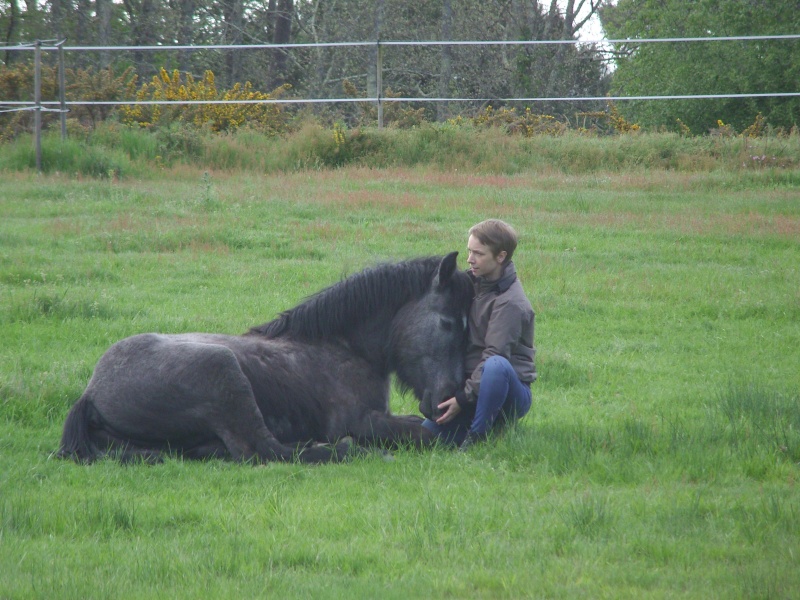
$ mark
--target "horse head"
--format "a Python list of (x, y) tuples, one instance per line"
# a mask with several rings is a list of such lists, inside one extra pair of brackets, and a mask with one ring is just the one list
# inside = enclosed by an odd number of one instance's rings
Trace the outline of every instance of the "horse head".
[(402, 387), (412, 390), (419, 402), (422, 414), (429, 418), (435, 417), (439, 403), (452, 396), (463, 385), (467, 332), (467, 317), (474, 293), (472, 282), (466, 273), (458, 270), (456, 261), (458, 252), (454, 252), (442, 258), (431, 280), (430, 290), (418, 299), (403, 306), (396, 314), (392, 324), (391, 347), (390, 353), (392, 366)]

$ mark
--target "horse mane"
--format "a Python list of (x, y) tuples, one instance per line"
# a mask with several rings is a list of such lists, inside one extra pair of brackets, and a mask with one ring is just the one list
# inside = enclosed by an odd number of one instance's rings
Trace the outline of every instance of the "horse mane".
[(248, 334), (269, 338), (288, 337), (304, 339), (328, 339), (344, 333), (367, 317), (388, 308), (395, 310), (407, 302), (422, 296), (430, 289), (434, 275), (441, 261), (441, 257), (423, 257), (396, 263), (381, 264), (354, 274), (332, 285), (309, 297), (299, 305), (283, 312), (274, 320), (250, 329)]

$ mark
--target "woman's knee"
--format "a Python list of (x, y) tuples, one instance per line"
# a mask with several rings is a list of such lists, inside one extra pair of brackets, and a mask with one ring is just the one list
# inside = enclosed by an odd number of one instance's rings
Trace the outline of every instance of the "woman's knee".
[(437, 435), (441, 434), (441, 427), (432, 420), (425, 418), (421, 424), (422, 427)]
[(513, 368), (508, 360), (502, 356), (495, 355), (490, 357), (485, 361), (483, 369), (485, 375), (487, 371), (494, 372), (513, 371)]

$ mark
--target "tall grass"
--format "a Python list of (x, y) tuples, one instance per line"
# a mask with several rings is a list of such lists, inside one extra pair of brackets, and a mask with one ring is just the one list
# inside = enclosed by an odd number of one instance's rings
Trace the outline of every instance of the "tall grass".
[[(201, 168), (246, 170), (272, 173), (357, 166), (371, 168), (433, 166), (448, 170), (463, 169), (485, 173), (515, 174), (533, 170), (539, 172), (582, 173), (652, 169), (703, 173), (718, 170), (779, 172), (796, 183), (800, 156), (800, 138), (796, 135), (779, 137), (771, 134), (756, 138), (731, 136), (682, 137), (671, 133), (635, 133), (610, 136), (595, 136), (570, 130), (559, 136), (539, 135), (528, 138), (509, 134), (498, 128), (478, 129), (468, 125), (426, 124), (410, 130), (362, 128), (348, 130), (337, 125), (332, 130), (312, 121), (297, 124), (291, 134), (271, 137), (245, 128), (230, 134), (216, 134), (177, 123), (150, 131), (131, 128), (109, 120), (77, 140), (71, 138), (62, 142), (53, 132), (44, 136), (42, 171), (74, 173), (96, 177), (138, 175), (150, 169), (185, 164)], [(21, 139), (6, 145), (0, 159), (0, 169), (35, 169), (34, 149), (28, 140)]]
[[(51, 134), (43, 136), (41, 150), (41, 167), (43, 172), (50, 173), (60, 172), (102, 178), (112, 177), (131, 172), (131, 159), (129, 154), (112, 146), (100, 145), (90, 145), (85, 142), (68, 139), (63, 141)], [(25, 170), (36, 170), (36, 152), (29, 140), (18, 140), (12, 143), (5, 144), (0, 159), (0, 169)]]
[[(328, 170), (309, 139), (273, 141), (246, 133), (215, 139), (203, 152), (217, 152), (218, 167), (204, 164), (196, 148), (171, 161), (137, 132), (125, 132), (133, 175), (87, 178), (66, 170), (41, 176), (5, 167), (0, 185), (0, 598), (154, 597), (583, 597), (790, 598), (800, 586), (796, 562), (799, 545), (800, 379), (796, 355), (800, 337), (800, 210), (796, 170), (777, 168), (690, 167), (653, 169), (620, 160), (653, 143), (682, 144), (680, 138), (602, 139), (513, 140), (487, 133), (472, 139), (474, 149), (453, 150), (466, 140), (460, 130), (442, 133), (381, 132), (374, 138), (409, 154), (393, 167), (342, 166)], [(515, 262), (535, 309), (538, 371), (532, 412), (515, 427), (469, 452), (397, 450), (391, 460), (377, 453), (340, 465), (193, 463), (174, 458), (155, 466), (102, 461), (89, 467), (53, 459), (66, 413), (85, 387), (96, 361), (115, 340), (144, 331), (242, 333), (346, 274), (379, 261), (463, 249), (468, 227), (488, 215), (509, 219), (522, 235)], [(500, 141), (510, 146), (511, 175), (496, 168)], [(393, 411), (416, 412), (414, 399), (393, 392)], [(628, 154), (594, 160), (594, 154), (615, 155), (614, 144), (635, 146)], [(413, 162), (413, 156), (431, 158), (435, 168)], [(236, 161), (248, 146), (251, 163)], [(530, 160), (511, 151), (526, 146)], [(480, 155), (488, 162), (465, 170)], [(281, 147), (287, 169), (277, 169)]]

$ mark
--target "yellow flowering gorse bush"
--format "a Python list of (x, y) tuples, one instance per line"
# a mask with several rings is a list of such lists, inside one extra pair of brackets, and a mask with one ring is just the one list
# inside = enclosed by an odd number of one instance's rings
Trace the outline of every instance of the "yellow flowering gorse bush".
[(629, 123), (619, 112), (616, 106), (613, 102), (607, 102), (607, 110), (603, 111), (586, 111), (577, 113), (576, 118), (578, 122), (577, 130), (581, 133), (629, 134), (640, 131), (640, 125), (633, 123)]
[(476, 127), (497, 127), (505, 129), (508, 133), (531, 137), (539, 135), (561, 136), (570, 129), (582, 134), (628, 134), (640, 131), (640, 126), (626, 121), (613, 103), (609, 102), (607, 110), (576, 113), (576, 122), (573, 128), (567, 120), (560, 120), (551, 115), (534, 113), (529, 107), (520, 113), (514, 108), (503, 107), (496, 109), (490, 105), (475, 116), (466, 118), (460, 115), (448, 120), (448, 124), (455, 126), (470, 125)]
[[(481, 112), (466, 121), (476, 127), (503, 127), (508, 133), (521, 135), (525, 137), (531, 137), (535, 135), (562, 135), (567, 129), (567, 125), (559, 121), (554, 116), (534, 113), (527, 107), (522, 114), (518, 113), (515, 108), (503, 107), (496, 111), (490, 104)], [(452, 125), (459, 125), (464, 124), (465, 120), (459, 117), (447, 121)]]
[[(237, 83), (229, 90), (222, 92), (217, 91), (213, 71), (207, 70), (201, 80), (195, 80), (191, 73), (182, 74), (176, 69), (170, 75), (163, 67), (159, 74), (136, 90), (136, 79), (128, 85), (128, 97), (133, 97), (138, 102), (169, 102), (174, 104), (134, 104), (123, 106), (120, 111), (123, 123), (145, 127), (153, 127), (180, 120), (198, 127), (208, 127), (215, 132), (235, 130), (247, 124), (273, 135), (284, 131), (286, 123), (280, 104), (265, 102), (276, 98), (291, 87), (287, 84), (276, 89), (270, 94), (253, 90), (251, 82)], [(231, 103), (203, 103), (225, 101)]]

